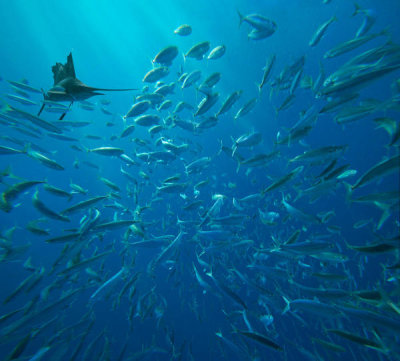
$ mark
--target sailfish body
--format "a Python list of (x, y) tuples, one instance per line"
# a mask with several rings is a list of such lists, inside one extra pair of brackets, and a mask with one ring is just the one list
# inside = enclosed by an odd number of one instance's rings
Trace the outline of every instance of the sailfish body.
[(84, 100), (96, 95), (103, 95), (103, 93), (98, 92), (99, 89), (88, 86), (79, 80), (75, 78), (68, 77), (63, 80), (51, 88), (46, 92), (44, 96), (46, 100), (57, 101), (79, 101)]
[[(71, 52), (67, 58), (67, 62), (64, 64), (60, 63), (56, 63), (52, 68), (54, 83), (53, 87), (46, 92), (44, 92), (44, 96), (45, 100), (53, 101), (57, 102), (68, 101), (72, 103), (75, 101), (82, 101), (97, 95), (103, 95), (102, 91), (121, 91), (138, 90), (136, 89), (111, 89), (91, 87), (85, 84), (76, 77), (73, 61), (72, 54)], [(41, 113), (45, 106), (45, 102), (41, 108), (38, 115)]]

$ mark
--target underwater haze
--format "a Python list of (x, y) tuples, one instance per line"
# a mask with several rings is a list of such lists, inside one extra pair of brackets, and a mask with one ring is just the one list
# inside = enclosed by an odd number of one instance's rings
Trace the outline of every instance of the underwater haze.
[(259, 1), (108, 1), (104, 0), (38, 1), (14, 0), (0, 4), (0, 360), (118, 361), (211, 360), (245, 361), (296, 360), (400, 360), (400, 2), (392, 0), (372, 1), (315, 0)]

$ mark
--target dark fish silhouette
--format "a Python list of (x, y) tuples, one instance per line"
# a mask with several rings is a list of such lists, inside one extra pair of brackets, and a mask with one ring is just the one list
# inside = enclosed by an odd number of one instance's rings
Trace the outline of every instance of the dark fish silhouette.
[[(85, 84), (76, 77), (73, 61), (72, 54), (71, 52), (67, 57), (67, 61), (65, 64), (57, 63), (52, 67), (54, 82), (54, 86), (46, 92), (43, 92), (45, 101), (42, 106), (38, 114), (38, 116), (42, 112), (47, 101), (56, 101), (54, 102), (70, 101), (70, 107), (74, 101), (81, 101), (97, 95), (102, 95), (104, 94), (98, 91), (121, 91), (138, 90), (136, 89), (111, 89), (91, 87)], [(63, 113), (60, 119), (64, 117), (66, 113)]]

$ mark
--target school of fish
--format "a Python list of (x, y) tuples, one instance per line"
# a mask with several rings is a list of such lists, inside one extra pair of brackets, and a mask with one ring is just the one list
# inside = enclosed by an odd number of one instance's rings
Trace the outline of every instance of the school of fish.
[[(195, 29), (186, 23), (172, 30), (177, 42), (155, 49), (151, 68), (137, 83), (144, 85), (135, 93), (133, 104), (115, 115), (106, 96), (74, 104), (87, 112), (101, 111), (108, 120), (109, 134), (84, 133), (92, 123), (74, 116), (74, 107), (41, 98), (42, 91), (23, 81), (2, 79), (3, 86), (8, 88), (0, 114), (0, 208), (2, 215), (0, 234), (0, 263), (11, 279), (0, 295), (0, 337), (3, 360), (195, 360), (199, 348), (205, 348), (210, 360), (337, 360), (400, 360), (400, 191), (399, 182), (400, 160), (400, 46), (391, 40), (390, 28), (377, 29), (375, 12), (356, 5), (352, 19), (342, 19), (334, 14), (320, 23), (304, 47), (318, 49), (328, 34), (349, 20), (362, 23), (356, 34), (348, 34), (348, 40), (321, 54), (319, 76), (308, 75), (306, 54), (294, 59), (279, 58), (271, 47), (253, 94), (236, 88), (227, 94), (217, 87), (225, 72), (208, 72), (206, 64), (230, 56), (230, 47), (196, 38)], [(372, 163), (365, 154), (366, 168), (348, 162), (346, 154), (357, 149), (358, 136), (351, 145), (332, 135), (332, 142), (310, 146), (307, 137), (326, 123), (334, 134), (356, 131), (352, 124), (373, 123), (374, 133), (386, 139), (383, 159)], [(262, 14), (238, 14), (239, 28), (258, 47), (279, 31), (280, 24)], [(238, 137), (233, 129), (267, 104), (272, 104), (280, 127), (273, 144), (267, 143), (262, 129), (251, 126)], [(384, 100), (371, 99), (363, 94), (381, 82), (389, 83), (391, 96)], [(285, 112), (298, 106), (302, 109), (305, 98), (312, 104), (295, 119), (285, 119)], [(190, 333), (191, 326), (181, 330), (185, 321), (205, 325), (209, 334)], [(214, 138), (212, 129), (223, 123), (228, 127), (227, 139)], [(332, 57), (339, 59), (345, 53), (350, 58), (326, 74)], [(26, 174), (14, 171), (13, 162), (27, 162)], [(349, 231), (340, 224), (351, 213), (353, 228)], [(179, 45), (183, 37), (192, 41), (193, 46), (187, 49)], [(341, 204), (347, 215), (330, 205), (332, 199)], [(199, 139), (209, 139), (210, 150), (199, 145)], [(102, 317), (118, 319), (118, 324), (107, 325)], [(42, 116), (35, 115), (43, 102), (47, 102)], [(364, 210), (373, 211), (374, 217), (363, 218)], [(241, 192), (240, 182), (246, 182), (248, 193)], [(366, 279), (363, 274), (373, 272), (376, 278)], [(76, 160), (66, 164), (67, 152)], [(58, 255), (49, 261), (45, 252)], [(63, 174), (70, 186), (59, 182)], [(51, 150), (42, 139), (51, 139)], [(225, 323), (215, 323), (216, 314)]]

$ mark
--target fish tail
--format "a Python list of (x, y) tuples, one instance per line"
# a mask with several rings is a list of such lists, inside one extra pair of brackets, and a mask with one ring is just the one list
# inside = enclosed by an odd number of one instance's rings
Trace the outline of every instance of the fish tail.
[(239, 27), (240, 27), (244, 20), (244, 16), (241, 14), (239, 10), (237, 10), (237, 11), (239, 18)]
[(386, 27), (376, 35), (380, 36), (388, 36), (389, 38), (391, 37), (390, 26), (388, 26)]
[(383, 225), (385, 222), (389, 217), (391, 213), (390, 212), (390, 206), (387, 204), (380, 202), (375, 201), (374, 203), (377, 207), (383, 211), (383, 212), (376, 226), (376, 230), (380, 230)]
[(358, 3), (354, 3), (354, 11), (352, 15), (353, 16), (355, 16), (361, 12), (363, 12), (363, 10), (359, 4)]
[(182, 227), (182, 224), (184, 224), (184, 220), (183, 222), (180, 218), (179, 220), (179, 216), (177, 214), (177, 220), (176, 225), (180, 227)]
[(237, 144), (233, 137), (231, 135), (231, 139), (233, 143), (232, 146), (232, 154), (231, 156), (233, 157), (237, 149)]
[(238, 163), (236, 170), (236, 173), (238, 173), (240, 168), (241, 163), (239, 160)]
[(12, 210), (13, 207), (12, 206), (8, 201), (6, 197), (4, 192), (0, 194), (0, 209), (5, 212), (8, 213)]
[(256, 87), (257, 87), (259, 96), (260, 96), (262, 88), (262, 83), (258, 84), (259, 83), (255, 83)]
[(6, 112), (16, 111), (16, 109), (14, 107), (7, 103), (5, 103), (1, 110), (2, 113), (8, 113)]
[(24, 147), (22, 151), (23, 154), (29, 154), (30, 148), (31, 147), (30, 143), (26, 143), (24, 146)]
[(29, 155), (27, 156), (32, 156), (32, 154), (31, 143), (29, 142), (24, 145), (23, 153)]
[(220, 140), (220, 146), (218, 151), (216, 155), (217, 156), (219, 156), (221, 153), (223, 149), (223, 143), (221, 138)]
[(282, 313), (283, 314), (284, 314), (289, 311), (290, 311), (290, 301), (284, 296), (282, 296), (286, 304), (286, 305)]
[(389, 305), (396, 313), (400, 315), (400, 308), (391, 301), (389, 299), (387, 295), (384, 291), (381, 290), (381, 293), (383, 293), (383, 297), (385, 300), (387, 305)]
[(275, 88), (271, 86), (270, 88), (269, 99), (270, 100), (271, 100), (273, 95), (274, 95), (275, 91)]
[(352, 185), (348, 184), (350, 183), (344, 182), (343, 183), (343, 184), (345, 188), (346, 193), (345, 196), (346, 203), (350, 203), (352, 201), (351, 198), (353, 189)]
[(237, 149), (237, 144), (235, 143), (232, 147), (232, 157), (233, 157)]
[(12, 170), (10, 165), (9, 165), (1, 172), (1, 176), (8, 176), (6, 177), (10, 176), (13, 177)]

